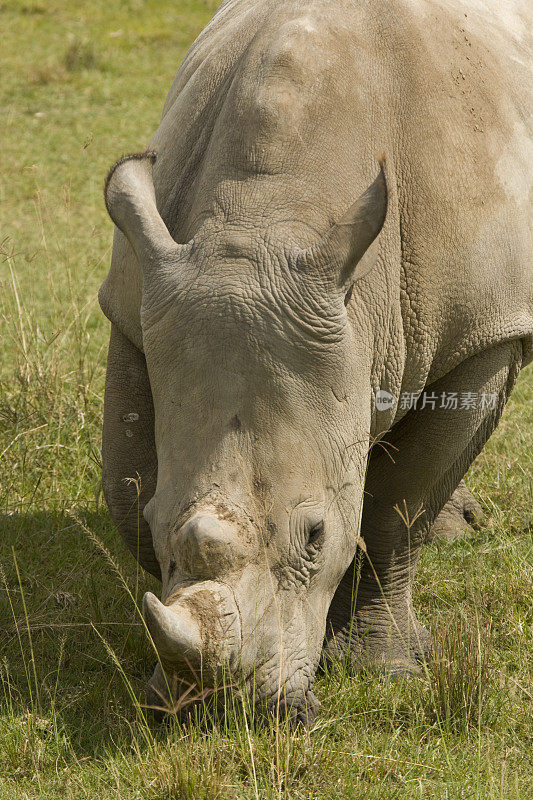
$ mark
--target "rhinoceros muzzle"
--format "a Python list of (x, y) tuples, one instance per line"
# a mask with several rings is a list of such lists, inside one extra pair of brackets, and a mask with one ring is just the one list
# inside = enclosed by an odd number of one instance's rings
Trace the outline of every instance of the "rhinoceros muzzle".
[(240, 617), (232, 592), (223, 584), (213, 581), (202, 581), (179, 588), (163, 603), (150, 592), (146, 593), (143, 600), (143, 615), (149, 632), (160, 657), (165, 666), (179, 673), (192, 673), (197, 680), (200, 672), (203, 682), (208, 684), (221, 679), (225, 669), (233, 670), (237, 667), (241, 648), (241, 636)]

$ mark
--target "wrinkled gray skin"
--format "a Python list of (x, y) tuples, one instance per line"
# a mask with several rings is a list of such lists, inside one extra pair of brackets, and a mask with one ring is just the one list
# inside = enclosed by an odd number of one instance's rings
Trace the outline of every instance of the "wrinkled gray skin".
[[(411, 589), (418, 553), (431, 527), (495, 427), (521, 367), (531, 359), (533, 325), (531, 204), (531, 3), (494, 0), (362, 0), (358, 2), (227, 0), (190, 50), (176, 76), (148, 154), (119, 161), (107, 180), (106, 203), (116, 227), (111, 270), (100, 292), (101, 305), (112, 324), (106, 392), (103, 447), (105, 496), (123, 537), (143, 566), (162, 579), (162, 602), (147, 594), (144, 615), (168, 676), (188, 677), (192, 667), (210, 686), (226, 672), (256, 685), (256, 696), (309, 723), (317, 708), (311, 688), (323, 646), (327, 652), (391, 671), (410, 671), (431, 645), (412, 608)], [(374, 402), (379, 388), (392, 393), (474, 392), (480, 400), (470, 408), (405, 410), (399, 402), (380, 412)], [(441, 536), (467, 527), (475, 508), (462, 484), (436, 523)], [(141, 478), (140, 504), (125, 477)], [(385, 445), (369, 446), (386, 430)], [(155, 687), (162, 688), (162, 672), (156, 670)]]

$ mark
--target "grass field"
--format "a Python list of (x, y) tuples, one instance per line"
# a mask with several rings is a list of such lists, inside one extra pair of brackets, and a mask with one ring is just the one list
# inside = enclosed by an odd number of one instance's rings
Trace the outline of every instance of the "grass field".
[(109, 262), (112, 227), (105, 214), (101, 188), (107, 168), (122, 153), (141, 149), (156, 127), (166, 92), (185, 50), (216, 9), (216, 0), (26, 0), (1, 0), (2, 60), (0, 327), (0, 798), (134, 798), (159, 800), (165, 798), (347, 798), (450, 798), (533, 798), (533, 594), (532, 590), (533, 368), (524, 371), (499, 428), (467, 478), (488, 514), (487, 526), (472, 539), (428, 546), (422, 556), (416, 584), (416, 607), (442, 644), (443, 658), (417, 681), (391, 684), (371, 676), (351, 677), (339, 668), (318, 678), (317, 692), (323, 704), (318, 723), (310, 734), (275, 725), (268, 729), (236, 713), (223, 721), (211, 719), (208, 711), (191, 724), (146, 725), (138, 701), (155, 662), (133, 602), (156, 583), (138, 570), (119, 542), (100, 494), (100, 443), (107, 323), (98, 309), (96, 294)]

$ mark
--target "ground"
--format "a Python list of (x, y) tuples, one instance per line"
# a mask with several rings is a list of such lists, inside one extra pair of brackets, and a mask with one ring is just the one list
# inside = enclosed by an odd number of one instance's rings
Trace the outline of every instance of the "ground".
[(186, 48), (215, 10), (215, 0), (40, 0), (3, 0), (0, 4), (3, 65), (0, 181), (2, 208), (0, 276), (0, 678), (0, 800), (15, 798), (154, 798), (380, 798), (524, 798), (533, 796), (532, 700), (533, 628), (532, 577), (533, 367), (524, 371), (496, 434), (467, 476), (467, 484), (482, 504), (488, 523), (466, 539), (433, 543), (424, 550), (416, 581), (416, 606), (442, 648), (440, 659), (411, 682), (389, 683), (371, 676), (350, 677), (341, 666), (318, 678), (317, 691), (323, 707), (312, 733), (292, 732), (277, 724), (266, 730), (253, 718), (230, 712), (225, 722), (210, 719), (208, 709), (193, 722), (160, 727), (143, 721), (143, 687), (155, 660), (145, 637), (134, 602), (156, 583), (137, 569), (116, 536), (100, 492), (100, 436), (107, 323), (99, 311), (95, 294), (108, 266), (112, 231), (102, 200), (102, 183), (108, 166), (124, 152), (141, 150), (157, 124), (164, 97)]

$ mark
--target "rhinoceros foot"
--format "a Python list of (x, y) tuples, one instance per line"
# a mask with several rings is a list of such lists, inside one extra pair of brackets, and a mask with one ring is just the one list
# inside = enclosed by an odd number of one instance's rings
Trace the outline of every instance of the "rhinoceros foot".
[(324, 668), (331, 662), (342, 662), (348, 665), (353, 673), (373, 672), (393, 680), (413, 676), (420, 673), (420, 664), (430, 659), (433, 653), (433, 640), (431, 634), (415, 617), (410, 624), (410, 630), (400, 637), (394, 635), (386, 637), (357, 634), (357, 624), (351, 622), (343, 628), (334, 631), (330, 630), (326, 637), (323, 648), (321, 663)]
[(447, 539), (452, 539), (471, 534), (476, 530), (480, 530), (483, 525), (484, 519), (482, 507), (469, 491), (462, 480), (455, 492), (443, 508), (432, 526), (428, 539), (432, 540), (436, 538)]

